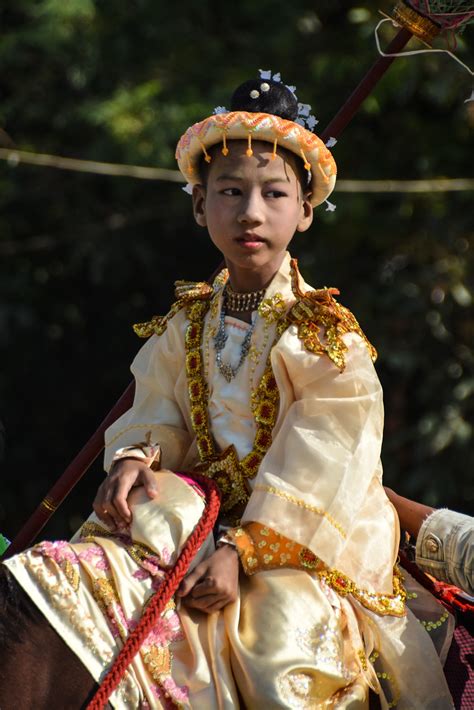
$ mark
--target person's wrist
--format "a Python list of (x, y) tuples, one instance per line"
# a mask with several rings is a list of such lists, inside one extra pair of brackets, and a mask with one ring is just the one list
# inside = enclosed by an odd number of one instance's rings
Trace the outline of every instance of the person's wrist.
[(223, 552), (223, 554), (229, 555), (233, 553), (238, 557), (238, 551), (236, 547), (232, 542), (222, 541), (218, 544), (216, 552)]
[(121, 469), (126, 468), (128, 463), (132, 461), (139, 464), (144, 464), (145, 462), (140, 458), (132, 456), (118, 459), (112, 463), (108, 475), (109, 476), (120, 471)]

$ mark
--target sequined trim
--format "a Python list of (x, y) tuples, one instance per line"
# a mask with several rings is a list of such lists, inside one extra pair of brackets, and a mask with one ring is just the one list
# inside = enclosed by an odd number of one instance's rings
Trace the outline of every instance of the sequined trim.
[(92, 542), (99, 538), (111, 538), (122, 544), (124, 548), (135, 563), (141, 567), (146, 567), (146, 562), (151, 561), (154, 567), (158, 564), (162, 567), (166, 567), (168, 565), (160, 558), (159, 554), (143, 543), (133, 542), (127, 534), (114, 532), (94, 522), (87, 521), (81, 528), (79, 534), (81, 542)]
[(427, 632), (430, 632), (440, 627), (448, 620), (449, 616), (449, 612), (445, 610), (438, 620), (434, 621), (419, 620), (422, 625), (423, 625)]
[(333, 296), (339, 294), (338, 289), (328, 288), (316, 290), (302, 291), (299, 285), (299, 274), (296, 260), (292, 259), (290, 263), (291, 267), (292, 285), (293, 292), (298, 300), (289, 311), (287, 319), (290, 324), (295, 324), (298, 328), (298, 335), (307, 350), (315, 354), (328, 356), (342, 372), (345, 367), (345, 357), (348, 348), (341, 337), (350, 332), (357, 333), (363, 340), (373, 361), (378, 357), (376, 350), (367, 339), (354, 315), (346, 308), (337, 302)]
[[(185, 363), (191, 412), (191, 420), (201, 461), (195, 469), (217, 481), (223, 495), (221, 509), (225, 514), (248, 502), (250, 491), (247, 480), (256, 476), (261, 462), (272, 442), (272, 431), (275, 425), (279, 406), (279, 392), (272, 370), (269, 355), (264, 373), (252, 397), (252, 407), (256, 425), (256, 431), (253, 449), (240, 461), (234, 446), (228, 447), (224, 452), (218, 453), (211, 432), (208, 408), (208, 389), (204, 374), (204, 360), (202, 350), (204, 319), (210, 304), (204, 301), (198, 301), (188, 306), (187, 311), (189, 322), (185, 337), (186, 358)], [(278, 328), (274, 344), (282, 334), (284, 328)]]
[[(381, 685), (386, 686), (388, 688), (383, 688), (384, 694), (387, 695), (386, 690), (388, 690), (392, 700), (387, 702), (387, 708), (393, 708), (397, 706), (400, 699), (400, 691), (397, 683), (395, 679), (391, 674), (384, 671), (378, 671), (374, 669)], [(379, 658), (379, 651), (373, 651), (369, 658), (370, 662), (375, 666)]]
[(147, 338), (153, 335), (160, 335), (164, 333), (167, 327), (169, 320), (175, 316), (183, 306), (182, 301), (177, 301), (172, 306), (169, 312), (164, 316), (154, 316), (150, 321), (134, 324), (133, 327), (134, 332), (141, 338)]
[(327, 519), (330, 524), (337, 529), (341, 536), (345, 539), (347, 538), (347, 534), (341, 524), (336, 521), (332, 516), (323, 509), (311, 505), (305, 502), (305, 501), (272, 486), (262, 484), (258, 484), (254, 487), (254, 491), (259, 491), (272, 494), (281, 498), (297, 506), (305, 509), (313, 513), (321, 516)]
[(401, 575), (397, 567), (393, 571), (393, 594), (376, 594), (360, 588), (349, 578), (340, 571), (328, 568), (312, 551), (275, 531), (256, 522), (251, 522), (244, 526), (228, 530), (227, 534), (236, 546), (243, 569), (248, 576), (258, 572), (281, 568), (294, 568), (314, 573), (332, 589), (341, 596), (351, 595), (365, 607), (380, 615), (404, 616), (406, 593), (402, 583)]
[(406, 594), (399, 569), (395, 566), (393, 576), (393, 594), (379, 594), (370, 592), (360, 588), (345, 575), (337, 570), (317, 570), (318, 576), (323, 580), (335, 591), (342, 596), (352, 595), (358, 601), (366, 608), (380, 615), (405, 616), (405, 606)]

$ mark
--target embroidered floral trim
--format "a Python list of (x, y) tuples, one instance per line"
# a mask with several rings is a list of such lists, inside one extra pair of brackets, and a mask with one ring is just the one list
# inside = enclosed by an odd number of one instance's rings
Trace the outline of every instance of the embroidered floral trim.
[(124, 548), (135, 563), (145, 570), (149, 576), (154, 577), (163, 573), (163, 568), (169, 566), (170, 561), (166, 554), (166, 547), (160, 556), (146, 545), (142, 543), (134, 542), (128, 534), (112, 531), (97, 523), (88, 521), (81, 528), (79, 533), (81, 542), (94, 542), (96, 538), (111, 538), (122, 544)]
[(281, 568), (290, 568), (308, 571), (315, 574), (340, 596), (351, 595), (365, 607), (380, 615), (404, 616), (406, 595), (399, 569), (395, 567), (393, 575), (393, 594), (377, 594), (358, 587), (351, 579), (338, 570), (329, 568), (310, 550), (275, 531), (256, 522), (252, 522), (244, 526), (228, 530), (227, 535), (235, 543), (243, 569), (248, 576), (257, 572)]
[(187, 686), (178, 686), (171, 676), (173, 655), (170, 647), (171, 643), (182, 640), (184, 636), (176, 609), (174, 601), (170, 600), (162, 614), (144, 641), (140, 651), (145, 666), (157, 685), (153, 689), (154, 694), (167, 706), (171, 704), (176, 707), (182, 707), (182, 703), (189, 700), (189, 690)]
[(79, 636), (84, 639), (88, 647), (104, 668), (113, 660), (113, 654), (93, 620), (90, 614), (79, 608), (76, 597), (67, 586), (57, 580), (56, 576), (49, 573), (47, 568), (42, 559), (42, 549), (39, 550), (39, 555), (35, 555), (36, 549), (35, 547), (26, 554), (22, 553), (19, 559), (32, 578), (47, 595), (51, 603), (62, 622), (70, 625)]

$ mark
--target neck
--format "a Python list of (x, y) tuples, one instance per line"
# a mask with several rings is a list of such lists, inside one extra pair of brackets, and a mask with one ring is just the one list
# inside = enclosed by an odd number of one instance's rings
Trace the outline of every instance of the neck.
[(270, 283), (282, 264), (285, 254), (283, 254), (278, 260), (265, 264), (262, 268), (248, 269), (244, 269), (230, 262), (225, 262), (229, 272), (229, 279), (231, 287), (235, 292), (246, 293), (256, 291), (267, 288)]

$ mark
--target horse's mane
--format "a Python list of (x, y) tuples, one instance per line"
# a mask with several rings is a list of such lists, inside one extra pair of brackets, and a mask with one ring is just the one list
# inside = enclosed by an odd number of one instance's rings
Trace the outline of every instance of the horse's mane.
[(5, 647), (12, 642), (21, 642), (26, 632), (29, 623), (39, 623), (45, 619), (41, 613), (30, 599), (22, 590), (11, 573), (5, 565), (0, 564), (0, 647)]

